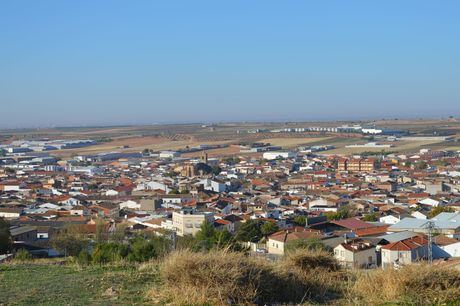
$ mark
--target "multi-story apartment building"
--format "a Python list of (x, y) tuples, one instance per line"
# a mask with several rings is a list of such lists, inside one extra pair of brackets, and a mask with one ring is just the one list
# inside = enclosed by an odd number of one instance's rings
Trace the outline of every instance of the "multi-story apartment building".
[(178, 212), (173, 212), (172, 219), (173, 223), (173, 227), (176, 231), (177, 235), (181, 236), (192, 235), (194, 236), (200, 229), (200, 228), (204, 221), (211, 222), (213, 221), (213, 214), (208, 212), (198, 212), (192, 209), (183, 209)]
[(370, 172), (374, 171), (375, 167), (375, 160), (371, 159), (339, 159), (337, 169), (340, 173), (342, 171), (359, 172)]

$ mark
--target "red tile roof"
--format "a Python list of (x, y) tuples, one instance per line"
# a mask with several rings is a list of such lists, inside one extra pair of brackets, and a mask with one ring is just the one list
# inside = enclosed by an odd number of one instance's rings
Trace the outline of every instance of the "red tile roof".
[(374, 227), (371, 228), (359, 229), (355, 231), (356, 235), (360, 237), (377, 235), (384, 234), (386, 233), (389, 226), (390, 225), (386, 225), (382, 226)]
[(420, 247), (428, 244), (428, 240), (425, 238), (421, 236), (416, 236), (411, 238), (391, 243), (382, 247), (382, 249), (394, 251), (408, 251), (416, 249)]
[(345, 228), (353, 230), (370, 228), (375, 227), (377, 226), (363, 221), (357, 218), (347, 218), (349, 219), (337, 220), (331, 221), (331, 223), (338, 225)]

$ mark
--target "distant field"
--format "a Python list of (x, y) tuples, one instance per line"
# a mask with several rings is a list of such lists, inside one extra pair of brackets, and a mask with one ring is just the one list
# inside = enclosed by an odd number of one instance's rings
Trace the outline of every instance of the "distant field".
[[(117, 151), (118, 152), (139, 152), (145, 149), (150, 149), (155, 151), (168, 150), (175, 150), (185, 148), (186, 146), (193, 147), (202, 144), (215, 145), (222, 144), (226, 144), (232, 141), (219, 141), (199, 142), (191, 139), (185, 140), (179, 140), (160, 138), (160, 139), (148, 137), (145, 140), (141, 138), (130, 139), (118, 140), (84, 148), (53, 151), (53, 155), (64, 157), (70, 157), (77, 154), (79, 155), (94, 154), (105, 152)], [(123, 148), (123, 146), (130, 146), (127, 148)]]
[(331, 137), (314, 137), (310, 138), (272, 138), (264, 139), (263, 142), (269, 143), (274, 146), (280, 146), (284, 148), (288, 148), (295, 147), (303, 145), (307, 145), (311, 143), (322, 142), (326, 142), (331, 139), (334, 139)]
[[(240, 154), (240, 148), (237, 146), (228, 146), (230, 147), (207, 150), (206, 151), (207, 155), (208, 153), (208, 157), (220, 157), (225, 156), (236, 155)], [(199, 157), (203, 154), (202, 151), (197, 151), (199, 152), (194, 152), (182, 154), (182, 157), (187, 158), (192, 158)]]
[[(193, 124), (148, 125), (136, 126), (86, 127), (76, 127), (37, 129), (0, 130), (0, 142), (6, 144), (14, 140), (23, 139), (40, 139), (44, 138), (57, 139), (78, 139), (113, 140), (89, 147), (69, 150), (53, 151), (52, 153), (64, 158), (79, 154), (93, 154), (112, 151), (137, 152), (147, 149), (156, 150), (173, 150), (205, 144), (230, 144), (263, 142), (289, 149), (304, 145), (333, 145), (337, 149), (326, 152), (334, 154), (351, 154), (366, 151), (381, 151), (381, 148), (344, 148), (348, 145), (367, 142), (361, 138), (351, 135), (338, 135), (319, 133), (247, 133), (254, 129), (268, 129), (295, 128), (313, 126), (340, 126), (346, 124), (375, 124), (380, 127), (405, 130), (415, 133), (424, 133), (428, 134), (436, 132), (454, 134), (455, 138), (460, 138), (460, 123), (457, 119), (429, 120), (388, 120), (361, 122), (342, 121), (330, 122), (279, 122), (257, 123), (224, 123), (211, 125)], [(455, 143), (417, 142), (402, 142), (394, 142), (395, 148), (385, 148), (384, 151), (397, 152), (418, 151), (421, 147), (431, 146), (438, 149), (453, 149), (460, 146)], [(229, 154), (239, 154), (238, 150), (233, 148), (211, 150), (207, 153), (211, 156), (219, 156)], [(193, 153), (185, 156), (198, 156)], [(130, 148), (121, 148), (128, 145)]]
[[(418, 151), (422, 148), (439, 143), (439, 141), (399, 141), (390, 143), (395, 146), (394, 147), (386, 148), (371, 148), (373, 147), (365, 148), (347, 148), (344, 146), (338, 147), (334, 150), (326, 151), (327, 154), (341, 154), (345, 155), (350, 154), (356, 154), (364, 152), (399, 152), (397, 153), (414, 152)], [(367, 141), (360, 140), (355, 142), (361, 144)], [(390, 144), (386, 142), (385, 142), (385, 144)]]

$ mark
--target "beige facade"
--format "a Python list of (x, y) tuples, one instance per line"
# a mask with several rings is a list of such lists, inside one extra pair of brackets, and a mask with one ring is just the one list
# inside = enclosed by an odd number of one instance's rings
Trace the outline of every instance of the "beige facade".
[(270, 239), (269, 237), (267, 244), (267, 250), (269, 254), (282, 255), (284, 255), (284, 249), (285, 243), (274, 239)]
[(211, 222), (213, 218), (212, 214), (208, 213), (186, 212), (183, 211), (179, 212), (173, 212), (172, 219), (173, 223), (173, 227), (176, 231), (177, 235), (181, 236), (192, 235), (194, 236), (199, 231), (202, 224), (206, 221)]
[(342, 265), (348, 268), (366, 268), (377, 264), (377, 260), (376, 251), (375, 247), (362, 244), (341, 244), (334, 248), (334, 256), (340, 263)]
[(375, 170), (375, 161), (371, 159), (342, 159), (338, 161), (338, 166), (337, 170), (340, 171), (361, 172), (371, 172)]

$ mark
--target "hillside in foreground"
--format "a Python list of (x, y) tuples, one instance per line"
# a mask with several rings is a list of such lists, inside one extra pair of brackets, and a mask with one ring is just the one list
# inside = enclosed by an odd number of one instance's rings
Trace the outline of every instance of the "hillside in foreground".
[(284, 304), (318, 304), (363, 305), (396, 304), (427, 305), (457, 305), (460, 300), (460, 274), (456, 269), (420, 264), (410, 265), (398, 270), (343, 270), (333, 257), (323, 252), (295, 252), (278, 261), (272, 262), (259, 258), (249, 257), (239, 253), (224, 251), (196, 252), (180, 251), (171, 254), (162, 260), (138, 264), (123, 262), (100, 265), (91, 264), (82, 266), (74, 263), (62, 263), (37, 261), (25, 263), (16, 262), (0, 265), (0, 305), (151, 305), (155, 304), (188, 305), (255, 304), (261, 305)]

